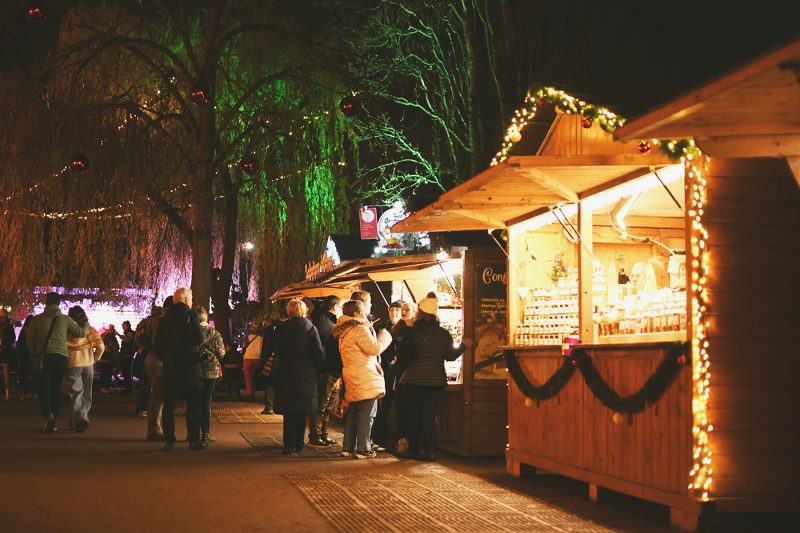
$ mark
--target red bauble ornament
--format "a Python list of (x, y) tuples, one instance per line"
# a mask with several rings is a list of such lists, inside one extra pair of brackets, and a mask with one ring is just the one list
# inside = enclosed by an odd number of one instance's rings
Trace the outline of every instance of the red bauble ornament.
[(587, 117), (583, 117), (581, 121), (581, 123), (582, 127), (587, 129), (592, 127), (593, 121)]
[(36, 23), (42, 22), (47, 19), (47, 15), (43, 8), (39, 3), (35, 2), (29, 2), (26, 7), (26, 15), (29, 21)]
[(83, 173), (88, 169), (89, 163), (88, 158), (84, 154), (80, 153), (75, 153), (70, 160), (70, 169), (74, 172), (79, 173)]
[(203, 105), (208, 104), (209, 100), (209, 88), (207, 83), (200, 81), (202, 82), (195, 82), (190, 89), (190, 99), (194, 104), (199, 105)]
[(649, 153), (652, 147), (650, 143), (647, 141), (643, 140), (639, 142), (638, 148), (641, 154)]
[(257, 173), (259, 169), (259, 163), (257, 159), (253, 156), (248, 154), (243, 157), (240, 162), (239, 166), (243, 173), (251, 176)]
[(356, 114), (357, 107), (357, 103), (356, 99), (352, 96), (346, 96), (340, 101), (339, 108), (343, 115), (347, 117), (351, 117)]
[(686, 355), (681, 354), (677, 359), (677, 362), (681, 365), (685, 365), (687, 361)]

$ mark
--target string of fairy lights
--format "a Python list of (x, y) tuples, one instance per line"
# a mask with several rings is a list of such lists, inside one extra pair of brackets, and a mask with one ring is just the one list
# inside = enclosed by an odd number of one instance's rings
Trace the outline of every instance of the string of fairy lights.
[(712, 481), (712, 465), (709, 435), (714, 428), (709, 422), (710, 371), (708, 329), (710, 325), (708, 317), (708, 302), (709, 298), (708, 279), (710, 268), (708, 245), (708, 232), (704, 222), (704, 213), (707, 200), (707, 175), (710, 158), (703, 156), (698, 158), (689, 153), (684, 161), (687, 176), (690, 188), (690, 208), (688, 214), (691, 219), (691, 302), (693, 334), (692, 340), (693, 366), (693, 400), (692, 404), (693, 420), (693, 465), (689, 475), (690, 481), (688, 488), (704, 500), (708, 499)]
[[(689, 491), (702, 500), (708, 500), (712, 482), (712, 455), (709, 435), (714, 430), (709, 418), (710, 382), (711, 378), (708, 333), (710, 324), (708, 310), (710, 264), (708, 246), (708, 232), (704, 222), (705, 207), (707, 199), (707, 175), (710, 158), (704, 155), (693, 139), (667, 140), (640, 140), (638, 147), (640, 153), (649, 153), (654, 146), (671, 159), (682, 161), (690, 193), (690, 208), (688, 213), (691, 220), (690, 238), (691, 248), (691, 298), (693, 371), (692, 376), (693, 389), (692, 404), (693, 463), (689, 473)], [(626, 121), (607, 108), (595, 106), (553, 87), (545, 86), (535, 89), (527, 94), (522, 107), (516, 110), (505, 132), (502, 143), (490, 164), (496, 166), (506, 160), (514, 146), (522, 140), (522, 133), (526, 126), (532, 122), (538, 110), (549, 104), (553, 104), (560, 113), (581, 115), (581, 125), (588, 129), (596, 122), (605, 132), (612, 133)]]
[[(131, 217), (133, 213), (127, 212), (119, 213), (114, 211), (124, 209), (128, 206), (133, 206), (134, 202), (128, 202), (83, 209), (60, 211), (44, 211), (36, 212), (28, 210), (11, 210), (6, 208), (1, 212), (5, 216), (11, 214), (24, 217), (58, 220), (73, 218), (80, 220), (92, 220), (102, 218), (119, 219)], [(326, 110), (318, 113), (304, 115), (299, 119), (289, 121), (286, 135), (293, 136), (295, 131), (322, 120), (326, 120), (331, 112)], [(1, 202), (6, 204), (23, 195), (34, 192), (43, 186), (51, 179), (63, 176), (70, 171), (70, 167), (66, 166), (48, 178), (44, 179), (30, 186), (9, 194)], [(278, 182), (283, 181), (297, 175), (303, 175), (304, 169), (274, 177), (269, 181)], [(126, 113), (121, 124), (117, 127), (119, 131), (127, 126), (129, 121), (135, 119), (134, 115)], [(189, 187), (188, 183), (183, 183), (165, 192), (169, 194), (174, 194)], [(214, 201), (224, 199), (225, 195), (216, 195)], [(191, 207), (191, 204), (179, 206), (175, 209), (183, 209)], [(264, 124), (270, 124), (272, 120), (266, 119)], [(228, 167), (232, 168), (236, 165), (229, 162)], [(345, 166), (345, 162), (339, 162), (338, 166)], [(104, 144), (104, 140), (99, 142), (100, 146)], [(257, 151), (253, 151), (252, 155), (257, 155)]]

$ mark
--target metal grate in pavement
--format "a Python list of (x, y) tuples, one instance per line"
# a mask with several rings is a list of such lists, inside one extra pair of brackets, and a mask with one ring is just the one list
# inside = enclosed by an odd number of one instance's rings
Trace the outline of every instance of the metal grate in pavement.
[[(242, 437), (255, 449), (260, 452), (262, 456), (269, 457), (293, 459), (315, 458), (328, 459), (349, 459), (338, 456), (342, 450), (341, 445), (339, 444), (324, 448), (316, 448), (307, 446), (296, 456), (282, 456), (283, 442), (282, 432), (241, 432)], [(333, 431), (329, 431), (329, 437), (340, 443), (343, 441), (343, 434)], [(382, 452), (377, 455), (377, 458), (391, 458), (394, 457), (386, 452)]]
[(392, 473), (384, 474), (286, 474), (287, 479), (298, 488), (313, 507), (328, 520), (335, 529), (344, 532), (373, 532), (377, 533), (415, 531), (459, 533), (564, 531), (595, 532), (615, 531), (536, 499), (504, 488), (472, 475), (449, 471), (444, 472), (413, 474)]
[(272, 414), (268, 415), (262, 415), (259, 410), (242, 408), (238, 409), (232, 409), (218, 408), (212, 411), (219, 423), (228, 424), (275, 424), (282, 423), (283, 419), (281, 415)]

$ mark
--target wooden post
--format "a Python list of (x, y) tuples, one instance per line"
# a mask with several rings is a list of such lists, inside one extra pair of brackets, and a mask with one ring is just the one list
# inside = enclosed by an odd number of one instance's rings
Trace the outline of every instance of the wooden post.
[(700, 515), (699, 511), (689, 511), (671, 506), (670, 511), (670, 525), (677, 528), (687, 531), (696, 531), (698, 528)]
[(592, 232), (592, 213), (586, 206), (584, 202), (579, 202), (578, 207), (578, 228), (582, 244), (579, 244), (579, 308), (580, 342), (586, 344), (591, 344), (595, 342), (593, 318), (593, 259), (591, 252), (593, 247)]
[(595, 484), (589, 482), (588, 487), (589, 492), (588, 497), (590, 502), (596, 505), (599, 501), (599, 487)]

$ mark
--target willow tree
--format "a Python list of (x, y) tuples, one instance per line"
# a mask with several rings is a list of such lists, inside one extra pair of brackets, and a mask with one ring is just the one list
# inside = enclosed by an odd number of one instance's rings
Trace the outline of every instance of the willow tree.
[[(1, 258), (3, 270), (16, 272), (3, 291), (15, 287), (60, 283), (99, 286), (163, 284), (165, 277), (179, 281), (190, 268), (192, 289), (199, 304), (212, 299), (222, 327), (227, 327), (228, 300), (240, 243), (244, 240), (257, 242), (262, 289), (268, 294), (277, 284), (300, 274), (303, 264), (317, 256), (328, 234), (347, 223), (345, 184), (347, 138), (340, 116), (334, 112), (338, 98), (331, 72), (326, 27), (304, 10), (311, 4), (253, 1), (157, 2), (73, 2), (45, 23), (58, 23), (58, 41), (29, 91), (11, 89), (4, 94), (5, 105), (16, 112), (3, 118), (0, 130), (10, 154), (2, 163), (10, 199), (4, 204), (10, 227), (0, 238), (16, 252)], [(78, 174), (82, 161), (89, 168)], [(27, 271), (21, 265), (37, 265)]]

